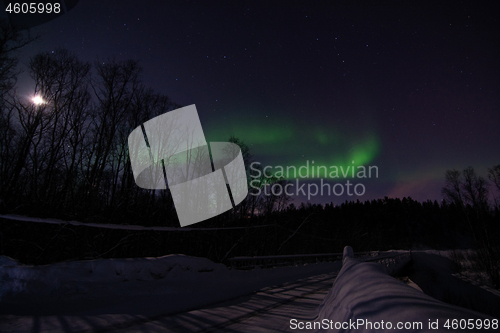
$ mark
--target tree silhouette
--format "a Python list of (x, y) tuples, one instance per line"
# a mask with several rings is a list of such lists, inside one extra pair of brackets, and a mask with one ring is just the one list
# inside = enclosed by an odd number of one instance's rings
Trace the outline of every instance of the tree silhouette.
[(458, 170), (453, 169), (451, 170), (447, 170), (445, 174), (445, 186), (442, 190), (442, 195), (449, 201), (455, 204), (459, 208), (463, 207), (464, 203), (462, 192), (462, 188), (463, 182), (461, 174)]

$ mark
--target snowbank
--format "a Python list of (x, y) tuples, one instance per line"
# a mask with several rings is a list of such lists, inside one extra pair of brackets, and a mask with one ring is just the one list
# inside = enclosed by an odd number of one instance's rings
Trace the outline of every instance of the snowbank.
[(229, 270), (224, 265), (214, 263), (207, 259), (178, 255), (169, 255), (159, 258), (107, 259), (67, 262), (50, 265), (36, 266), (22, 265), (7, 257), (0, 257), (0, 314), (27, 315), (61, 315), (65, 314), (96, 315), (107, 313), (125, 313), (149, 316), (162, 315), (190, 310), (251, 293), (262, 288), (307, 277), (340, 270), (341, 262), (315, 264), (293, 267), (284, 267), (272, 269), (257, 269), (250, 271), (241, 271)]
[(53, 295), (57, 293), (61, 293), (66, 295), (90, 292), (91, 287), (99, 283), (114, 284), (130, 281), (152, 281), (164, 278), (168, 273), (171, 277), (180, 274), (190, 274), (228, 270), (223, 264), (216, 264), (205, 258), (197, 258), (181, 255), (169, 255), (158, 258), (112, 259), (66, 262), (49, 265), (37, 266), (21, 265), (13, 259), (0, 255), (0, 302), (2, 295), (31, 294), (39, 297)]

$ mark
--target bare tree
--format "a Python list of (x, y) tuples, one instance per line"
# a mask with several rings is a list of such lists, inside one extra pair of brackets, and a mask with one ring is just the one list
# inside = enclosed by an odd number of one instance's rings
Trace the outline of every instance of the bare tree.
[(16, 108), (7, 102), (14, 88), (19, 71), (17, 67), (18, 61), (17, 51), (27, 44), (33, 41), (37, 38), (21, 32), (11, 27), (8, 21), (4, 19), (0, 19), (0, 195), (4, 198), (9, 198), (8, 193), (12, 193), (11, 181), (16, 178), (15, 174), (19, 167), (15, 168), (19, 161), (16, 157), (19, 151), (17, 144), (21, 141), (17, 132)]
[[(98, 102), (91, 117), (93, 125), (91, 133), (92, 139), (85, 152), (84, 173), (85, 184), (82, 191), (91, 198), (93, 206), (98, 206), (97, 198), (101, 197), (105, 202), (109, 202), (109, 186), (101, 187), (104, 177), (112, 177), (113, 172), (105, 169), (111, 165), (111, 160), (117, 145), (117, 133), (131, 107), (132, 100), (139, 87), (140, 81), (139, 76), (141, 69), (136, 61), (117, 62), (111, 59), (109, 62), (96, 62), (97, 77), (92, 81), (91, 85)], [(115, 164), (115, 169), (120, 167)]]
[(461, 191), (463, 182), (461, 174), (458, 170), (453, 169), (451, 170), (446, 170), (445, 177), (445, 186), (442, 190), (442, 195), (449, 201), (453, 203), (458, 207), (463, 207), (464, 203), (463, 196)]
[(14, 194), (19, 195), (25, 187), (18, 184), (23, 169), (31, 174), (31, 177), (24, 179), (33, 181), (36, 176), (36, 171), (33, 172), (31, 167), (25, 169), (26, 164), (29, 162), (28, 156), (36, 165), (37, 161), (37, 149), (41, 141), (42, 135), (47, 126), (46, 116), (44, 112), (45, 108), (44, 106), (41, 107), (16, 99), (9, 105), (14, 109), (17, 114), (21, 129), (16, 143), (15, 144), (17, 152), (15, 153), (12, 172), (7, 179), (6, 184), (5, 197), (11, 199)]
[(488, 211), (488, 192), (487, 185), (485, 179), (477, 175), (472, 167), (468, 167), (463, 171), (464, 177), (463, 189), (464, 191), (464, 197), (467, 203), (469, 203), (478, 213)]
[(57, 50), (53, 53), (42, 53), (33, 57), (29, 64), (30, 73), (35, 82), (35, 94), (43, 95), (46, 105), (43, 111), (47, 118), (47, 125), (48, 129), (44, 135), (38, 159), (39, 163), (33, 166), (41, 170), (40, 175), (36, 177), (40, 183), (39, 196), (51, 201), (58, 188), (68, 189), (70, 180), (75, 178), (75, 166), (77, 153), (83, 141), (81, 132), (85, 132), (87, 114), (90, 96), (87, 86), (90, 70), (90, 64), (79, 61), (75, 55), (65, 50)]
[[(488, 169), (488, 177), (491, 182), (493, 182), (493, 183), (496, 188), (498, 193), (500, 194), (500, 165), (496, 165), (491, 168)], [(495, 200), (496, 206), (500, 207), (500, 203), (498, 200), (498, 198), (495, 198)]]
[(0, 95), (2, 96), (13, 88), (16, 82), (17, 75), (19, 74), (19, 70), (17, 69), (18, 59), (16, 52), (24, 46), (38, 38), (37, 36), (33, 37), (22, 32), (14, 28), (9, 24), (8, 20), (0, 19)]

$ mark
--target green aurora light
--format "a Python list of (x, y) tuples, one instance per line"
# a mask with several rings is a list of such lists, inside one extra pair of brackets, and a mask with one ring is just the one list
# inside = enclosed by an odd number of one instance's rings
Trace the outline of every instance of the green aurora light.
[[(368, 177), (368, 165), (375, 160), (381, 149), (380, 137), (371, 131), (348, 131), (318, 126), (301, 129), (289, 122), (267, 122), (263, 124), (249, 121), (244, 125), (223, 126), (207, 127), (207, 141), (226, 141), (231, 136), (237, 137), (250, 147), (250, 151), (256, 161), (265, 160), (273, 163), (262, 163), (260, 167), (271, 166), (267, 172), (277, 176), (283, 175), (286, 180), (301, 178), (293, 169), (298, 170), (301, 166), (303, 171), (307, 168), (308, 179), (317, 179), (321, 178), (330, 179), (336, 178), (333, 173), (337, 167), (339, 178), (353, 178), (352, 168), (354, 168), (354, 176), (358, 177), (357, 172), (362, 170), (358, 167), (366, 167), (366, 177)], [(280, 172), (280, 165), (285, 172)], [(287, 166), (289, 171), (287, 175)]]

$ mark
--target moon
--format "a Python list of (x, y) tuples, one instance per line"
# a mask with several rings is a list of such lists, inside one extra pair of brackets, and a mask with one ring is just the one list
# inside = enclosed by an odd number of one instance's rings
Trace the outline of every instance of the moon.
[(36, 105), (41, 105), (46, 103), (46, 102), (41, 96), (37, 95), (32, 97), (32, 102)]

